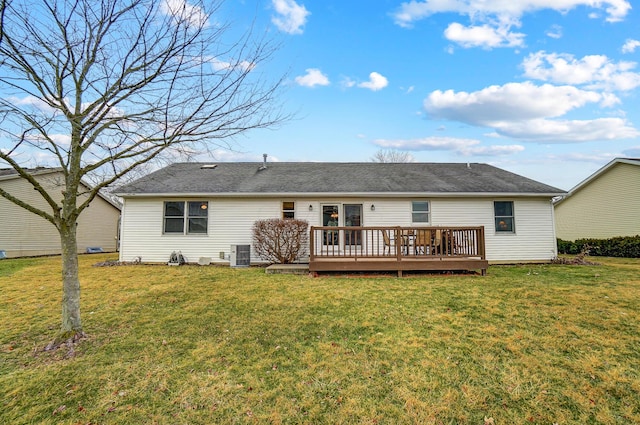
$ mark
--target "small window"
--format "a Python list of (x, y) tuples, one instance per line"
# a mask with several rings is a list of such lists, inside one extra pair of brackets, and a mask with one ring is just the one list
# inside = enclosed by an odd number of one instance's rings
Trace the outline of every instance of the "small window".
[(206, 234), (208, 225), (208, 202), (204, 201), (190, 201), (186, 202), (182, 201), (172, 201), (164, 203), (164, 234)]
[(429, 223), (429, 201), (412, 201), (412, 223)]
[(282, 202), (282, 218), (285, 219), (294, 219), (295, 217), (295, 202), (291, 201), (284, 201), (286, 202)]
[(515, 233), (514, 212), (514, 205), (512, 201), (495, 201), (494, 206), (495, 226), (496, 232), (507, 233)]

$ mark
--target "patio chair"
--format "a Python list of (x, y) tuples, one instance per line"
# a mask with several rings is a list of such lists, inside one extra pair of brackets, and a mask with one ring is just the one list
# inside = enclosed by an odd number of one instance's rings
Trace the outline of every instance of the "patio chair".
[(383, 252), (384, 255), (389, 254), (391, 254), (391, 250), (393, 247), (395, 251), (395, 246), (394, 241), (390, 236), (388, 230), (381, 230), (383, 238), (384, 245)]
[(412, 230), (401, 230), (400, 235), (399, 235), (401, 239), (400, 239), (404, 254), (407, 255), (409, 254), (410, 248), (413, 244), (415, 240), (415, 232)]
[(414, 245), (415, 253), (417, 255), (421, 254), (426, 255), (429, 253), (431, 246), (431, 230), (418, 230), (416, 234)]
[(435, 235), (433, 239), (432, 248), (432, 254), (442, 253), (442, 245), (441, 247), (442, 239), (442, 232), (439, 228), (435, 230)]

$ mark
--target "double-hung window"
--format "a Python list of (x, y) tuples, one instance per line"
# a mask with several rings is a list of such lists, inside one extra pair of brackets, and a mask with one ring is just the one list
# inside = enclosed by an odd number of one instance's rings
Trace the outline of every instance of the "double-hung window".
[(208, 201), (168, 201), (164, 203), (164, 234), (206, 234), (208, 226)]
[(494, 201), (494, 210), (495, 226), (496, 232), (501, 233), (515, 233), (514, 205), (513, 201)]
[(429, 201), (412, 201), (412, 223), (429, 223)]

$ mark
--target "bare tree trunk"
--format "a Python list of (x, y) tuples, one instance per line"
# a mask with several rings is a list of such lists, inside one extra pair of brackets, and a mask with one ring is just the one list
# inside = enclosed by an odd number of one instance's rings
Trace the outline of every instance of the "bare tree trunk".
[[(270, 59), (278, 47), (265, 39), (253, 36), (253, 26), (238, 37), (232, 25), (218, 21), (224, 0), (195, 0), (174, 2), (163, 0), (74, 0), (60, 1), (0, 0), (0, 163), (8, 163), (20, 177), (28, 182), (46, 203), (45, 208), (0, 188), (0, 196), (56, 225), (61, 238), (63, 290), (61, 331), (49, 348), (76, 341), (84, 336), (80, 315), (80, 294), (76, 232), (77, 219), (103, 189), (144, 165), (198, 155), (216, 147), (229, 147), (227, 139), (253, 129), (268, 128), (285, 120), (274, 100), (285, 78), (268, 83), (261, 64)], [(35, 171), (27, 166), (30, 158), (40, 158), (39, 154), (64, 174), (64, 184), (50, 188), (40, 184)], [(83, 178), (95, 178), (95, 185), (88, 187)]]
[(60, 226), (60, 231), (62, 251), (62, 267), (63, 289), (62, 312), (62, 332), (61, 339), (77, 339), (84, 335), (81, 322), (80, 311), (80, 287), (78, 271), (78, 260), (76, 236), (76, 229), (77, 227), (75, 223), (65, 223)]

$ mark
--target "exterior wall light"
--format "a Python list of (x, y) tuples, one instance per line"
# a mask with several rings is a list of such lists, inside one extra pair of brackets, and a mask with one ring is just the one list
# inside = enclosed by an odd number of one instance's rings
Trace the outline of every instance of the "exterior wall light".
[(309, 211), (313, 211), (313, 205), (311, 204), (309, 204)]
[(375, 206), (373, 203), (370, 208), (372, 210), (370, 211), (375, 211)]

